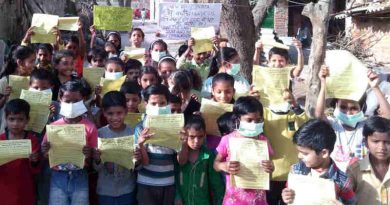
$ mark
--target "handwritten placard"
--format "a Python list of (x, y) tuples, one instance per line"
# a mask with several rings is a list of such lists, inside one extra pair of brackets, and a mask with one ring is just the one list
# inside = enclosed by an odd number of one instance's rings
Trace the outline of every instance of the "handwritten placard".
[(93, 19), (96, 29), (105, 30), (128, 31), (131, 29), (132, 25), (132, 17), (133, 13), (131, 8), (127, 7), (102, 6), (94, 6), (93, 9), (93, 13), (94, 17)]
[(159, 3), (159, 26), (161, 30), (161, 35), (165, 38), (175, 40), (187, 39), (191, 37), (191, 27), (195, 27), (202, 28), (212, 26), (214, 26), (215, 30), (219, 30), (221, 11), (221, 3), (207, 3), (203, 4), (193, 3)]

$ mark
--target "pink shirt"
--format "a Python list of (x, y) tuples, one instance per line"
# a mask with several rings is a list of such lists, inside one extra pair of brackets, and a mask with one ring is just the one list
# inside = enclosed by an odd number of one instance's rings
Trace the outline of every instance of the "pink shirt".
[[(223, 205), (245, 205), (249, 204), (258, 205), (267, 205), (266, 196), (266, 191), (264, 190), (248, 189), (244, 189), (231, 186), (230, 181), (230, 175), (226, 172), (226, 189), (224, 198)], [(229, 156), (229, 139), (235, 137), (237, 131), (235, 131), (227, 135), (223, 136), (217, 148), (216, 147), (218, 154), (222, 156), (222, 161), (229, 161), (230, 157)], [(271, 146), (264, 134), (260, 134), (257, 139), (267, 141), (270, 156), (274, 154)], [(260, 158), (259, 161), (260, 163)]]

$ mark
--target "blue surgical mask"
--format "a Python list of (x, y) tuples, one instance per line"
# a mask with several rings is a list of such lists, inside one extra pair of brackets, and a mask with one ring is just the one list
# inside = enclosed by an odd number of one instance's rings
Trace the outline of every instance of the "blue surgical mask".
[(243, 121), (240, 121), (240, 125), (238, 131), (242, 136), (247, 137), (255, 137), (262, 133), (263, 133), (263, 127), (264, 123), (257, 123), (251, 122), (251, 123)]
[(334, 116), (339, 120), (343, 123), (342, 124), (346, 125), (350, 127), (355, 128), (358, 123), (364, 120), (364, 115), (362, 111), (359, 112), (353, 115), (349, 115), (342, 112), (340, 110), (337, 106), (336, 109), (334, 111)]
[(151, 53), (151, 57), (153, 61), (158, 62), (159, 62), (159, 61), (162, 57), (166, 56), (166, 52), (164, 51), (161, 52), (157, 51), (152, 51)]
[(116, 80), (122, 77), (123, 77), (123, 72), (110, 72), (106, 71), (105, 74), (105, 78), (109, 80)]
[(171, 109), (170, 105), (169, 105), (162, 107), (150, 105), (148, 104), (146, 107), (146, 114), (149, 115), (154, 115), (154, 116), (156, 115), (171, 114)]
[(241, 67), (240, 64), (230, 64), (232, 65), (231, 69), (227, 71), (228, 74), (234, 76), (238, 74), (240, 70)]

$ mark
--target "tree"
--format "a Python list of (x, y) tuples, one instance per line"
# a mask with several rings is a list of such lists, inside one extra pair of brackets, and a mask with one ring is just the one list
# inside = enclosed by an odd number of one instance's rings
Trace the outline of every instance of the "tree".
[(306, 110), (310, 117), (314, 117), (314, 112), (316, 104), (317, 98), (320, 88), (320, 81), (318, 75), (321, 65), (323, 65), (325, 57), (326, 45), (327, 34), (329, 22), (330, 5), (332, 0), (323, 0), (316, 3), (313, 2), (306, 4), (302, 12), (302, 15), (307, 16), (310, 20), (312, 24), (313, 32), (313, 40), (311, 46), (311, 51), (309, 59), (309, 78), (307, 79), (308, 85), (307, 93), (306, 98)]

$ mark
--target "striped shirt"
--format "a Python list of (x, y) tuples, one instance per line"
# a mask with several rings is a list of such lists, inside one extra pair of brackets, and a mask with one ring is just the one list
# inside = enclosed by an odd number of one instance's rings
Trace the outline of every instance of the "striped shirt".
[[(176, 151), (172, 149), (156, 145), (150, 144), (146, 144), (145, 146), (149, 159), (149, 164), (145, 166), (142, 166), (138, 173), (137, 183), (144, 185), (153, 186), (167, 186), (174, 185), (175, 181), (175, 164), (177, 164)], [(140, 122), (135, 129), (135, 143), (137, 143), (139, 135), (143, 129), (143, 122)]]

